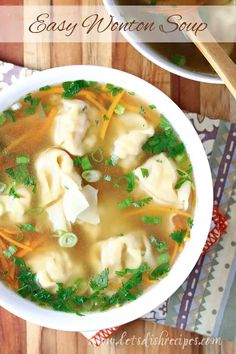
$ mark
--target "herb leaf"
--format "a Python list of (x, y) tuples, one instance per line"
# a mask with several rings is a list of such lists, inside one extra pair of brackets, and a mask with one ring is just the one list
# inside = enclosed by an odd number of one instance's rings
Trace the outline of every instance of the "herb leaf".
[(80, 80), (75, 80), (77, 81), (72, 81), (64, 82), (62, 86), (63, 86), (64, 91), (62, 95), (63, 97), (71, 99), (83, 89), (89, 88), (96, 85), (97, 83), (92, 81)]
[(183, 230), (177, 230), (172, 232), (170, 236), (172, 239), (173, 240), (177, 242), (179, 246), (181, 245), (185, 237), (187, 230), (185, 229), (181, 229)]
[(149, 216), (142, 216), (142, 221), (149, 224), (161, 224), (162, 220), (163, 219), (159, 216), (157, 217)]
[(90, 287), (94, 290), (96, 291), (106, 289), (108, 286), (108, 281), (109, 269), (107, 268), (105, 268), (100, 275), (96, 275), (91, 278), (90, 283)]

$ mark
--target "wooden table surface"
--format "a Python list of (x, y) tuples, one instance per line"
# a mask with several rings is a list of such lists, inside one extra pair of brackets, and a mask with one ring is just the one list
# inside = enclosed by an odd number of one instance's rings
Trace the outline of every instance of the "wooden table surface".
[[(172, 98), (182, 109), (200, 113), (215, 118), (225, 119), (236, 122), (236, 103), (223, 85), (202, 84), (175, 76), (149, 62), (127, 43), (84, 44), (74, 43), (40, 44), (12, 44), (0, 44), (0, 60), (7, 61), (37, 69), (42, 69), (61, 65), (82, 64), (92, 64), (109, 66), (126, 71), (141, 77), (159, 88)], [(0, 354), (83, 354), (87, 353), (118, 354), (127, 353), (131, 354), (174, 353), (178, 354), (183, 352), (190, 353), (221, 353), (232, 354), (236, 352), (236, 347), (235, 343), (225, 342), (221, 344), (199, 345), (195, 346), (190, 343), (183, 350), (180, 345), (149, 346), (141, 345), (124, 344), (125, 339), (135, 336), (143, 339), (147, 336), (158, 337), (162, 335), (172, 338), (180, 338), (193, 339), (198, 337), (201, 341), (202, 337), (197, 334), (190, 333), (139, 320), (124, 326), (112, 337), (112, 341), (104, 344), (96, 349), (79, 333), (64, 332), (51, 330), (28, 323), (14, 316), (5, 310), (0, 308)], [(42, 5), (46, 4), (65, 5), (92, 4), (92, 0), (88, 1), (70, 0), (1, 0), (1, 5)]]

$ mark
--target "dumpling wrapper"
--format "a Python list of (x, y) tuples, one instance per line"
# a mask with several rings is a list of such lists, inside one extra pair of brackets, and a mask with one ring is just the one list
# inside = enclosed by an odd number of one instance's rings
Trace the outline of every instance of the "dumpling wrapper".
[[(81, 183), (81, 177), (75, 172), (72, 159), (70, 157), (65, 151), (55, 148), (44, 151), (41, 153), (36, 161), (35, 165), (39, 183), (39, 189), (40, 205), (47, 208), (46, 209), (51, 226), (54, 231), (61, 229), (67, 231), (71, 231), (71, 224), (75, 223), (80, 214), (83, 221), (90, 222), (92, 224), (100, 222), (100, 218), (96, 215), (97, 201), (97, 190), (92, 187), (86, 187), (82, 188)], [(87, 214), (82, 214), (85, 210)]]
[(142, 147), (146, 140), (154, 134), (154, 129), (140, 114), (128, 112), (117, 118), (119, 121), (119, 126), (121, 126), (121, 130), (117, 138), (114, 143), (113, 151), (112, 153), (120, 159), (119, 163), (125, 168), (130, 166), (134, 162), (133, 159), (142, 151)]
[(55, 293), (58, 289), (57, 283), (62, 283), (66, 286), (70, 285), (75, 281), (80, 278), (84, 278), (85, 274), (85, 271), (82, 265), (77, 262), (73, 261), (73, 260), (67, 251), (61, 249), (55, 250), (49, 249), (43, 249), (45, 250), (39, 251), (35, 254), (34, 252), (27, 257), (26, 263), (36, 275), (36, 279), (42, 287), (50, 292)]
[(31, 201), (31, 194), (30, 190), (24, 187), (17, 187), (16, 189), (16, 193), (20, 195), (20, 198), (13, 198), (12, 196), (6, 195), (2, 195), (0, 199), (0, 216), (6, 216), (10, 221), (14, 221), (16, 223), (21, 223), (25, 222), (28, 218), (26, 214), (30, 207)]
[(92, 149), (95, 145), (97, 140), (97, 135), (94, 131), (94, 123), (97, 117), (97, 111), (82, 100), (68, 100), (64, 99), (59, 113), (55, 120), (54, 132), (53, 133), (53, 138), (56, 145), (63, 148), (71, 154), (73, 155), (82, 156)]
[(96, 225), (100, 223), (100, 218), (98, 212), (98, 190), (89, 185), (87, 185), (83, 188), (82, 193), (87, 201), (88, 203), (88, 207), (77, 216), (77, 220), (94, 225)]
[(127, 267), (130, 268), (136, 268), (140, 266), (143, 262), (147, 262), (150, 266), (155, 267), (156, 261), (152, 251), (152, 248), (150, 242), (146, 236), (144, 231), (140, 230), (135, 230), (135, 231), (128, 233), (123, 236), (116, 236), (110, 237), (106, 240), (97, 242), (92, 248), (91, 252), (91, 256), (93, 260), (93, 271), (96, 273), (100, 273), (104, 268), (109, 267), (109, 277), (111, 278), (116, 277), (115, 271), (122, 270)]
[[(176, 190), (175, 187), (179, 177), (176, 171), (177, 167), (174, 161), (166, 156), (166, 154), (162, 153), (149, 158), (143, 165), (135, 169), (134, 173), (138, 178), (138, 183), (141, 190), (145, 191), (148, 195), (153, 197), (154, 201), (160, 204), (165, 205), (179, 209), (187, 210), (189, 205), (189, 199), (191, 190), (191, 186), (190, 182), (186, 182), (182, 185), (180, 189)], [(147, 169), (149, 174), (148, 177), (143, 177), (141, 168)]]

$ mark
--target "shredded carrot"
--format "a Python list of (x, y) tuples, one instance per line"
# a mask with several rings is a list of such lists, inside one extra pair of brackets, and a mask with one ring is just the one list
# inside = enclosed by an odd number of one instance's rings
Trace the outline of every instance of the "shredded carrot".
[(94, 98), (92, 94), (91, 96), (91, 92), (87, 91), (83, 90), (85, 91), (82, 91), (77, 95), (80, 99), (80, 97), (84, 97), (86, 99), (90, 102), (94, 104), (103, 114), (106, 114), (106, 110), (98, 101), (96, 97), (96, 94)]
[[(44, 238), (43, 236), (38, 238), (33, 241), (32, 242), (30, 246), (31, 246), (31, 250), (41, 245), (45, 240), (45, 236)], [(22, 258), (26, 256), (30, 251), (30, 250), (23, 249), (19, 251), (16, 254), (16, 256)]]
[(124, 90), (122, 91), (116, 95), (114, 99), (107, 112), (106, 117), (107, 115), (107, 120), (103, 121), (102, 127), (100, 132), (100, 136), (102, 140), (104, 139), (109, 125), (113, 114), (116, 107), (119, 102), (123, 96), (125, 92)]
[(8, 273), (10, 278), (13, 280), (15, 279), (15, 274), (16, 268), (15, 264), (12, 264), (10, 267), (9, 273)]
[(0, 231), (0, 236), (4, 239), (18, 247), (29, 251), (32, 251), (32, 248), (25, 245), (16, 241), (7, 235), (1, 230)]
[(131, 211), (126, 213), (126, 216), (131, 216), (140, 214), (144, 214), (150, 212), (167, 212), (169, 213), (181, 215), (187, 217), (191, 217), (191, 214), (183, 211), (181, 210), (175, 209), (168, 206), (150, 205), (149, 206), (145, 206), (141, 208), (135, 208)]
[[(5, 271), (8, 270), (8, 263), (6, 259), (5, 258), (1, 252), (0, 254), (0, 258), (3, 270)], [(0, 242), (0, 246), (4, 252), (6, 249), (6, 247), (3, 241), (1, 239)]]

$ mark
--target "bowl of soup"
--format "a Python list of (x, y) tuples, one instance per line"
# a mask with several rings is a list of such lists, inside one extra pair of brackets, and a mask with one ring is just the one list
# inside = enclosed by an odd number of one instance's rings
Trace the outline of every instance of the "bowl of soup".
[(148, 312), (168, 298), (183, 282), (191, 271), (202, 251), (210, 226), (212, 211), (212, 180), (207, 158), (198, 135), (182, 111), (164, 94), (156, 88), (143, 80), (127, 73), (109, 68), (93, 66), (71, 66), (51, 69), (32, 75), (3, 90), (0, 95), (0, 133), (1, 151), (0, 212), (0, 262), (1, 268), (0, 305), (20, 317), (43, 326), (56, 329), (74, 331), (86, 331), (116, 326), (133, 320)]
[[(153, 63), (174, 74), (196, 81), (208, 83), (222, 84), (222, 81), (208, 62), (193, 43), (188, 42), (164, 43), (166, 42), (154, 43), (156, 42), (148, 43), (137, 39), (138, 34), (134, 32), (122, 31), (122, 34), (129, 43), (145, 57)], [(121, 21), (122, 17), (121, 12), (125, 14), (124, 6), (146, 6), (171, 4), (175, 5), (198, 5), (202, 1), (175, 1), (161, 2), (161, 3), (150, 0), (102, 0), (109, 14), (113, 15), (116, 20)], [(234, 28), (235, 24), (230, 27), (230, 22), (233, 20), (226, 19), (229, 14), (226, 9), (226, 13), (214, 13), (217, 15), (209, 21), (214, 28), (222, 28), (222, 32), (226, 33), (230, 33), (229, 35), (232, 40), (225, 43), (221, 42), (220, 44), (233, 61), (236, 62), (236, 46), (235, 42), (236, 38)], [(215, 5), (224, 6), (227, 8), (227, 5), (234, 6), (235, 4), (234, 0), (207, 0), (202, 3), (207, 6)], [(117, 10), (117, 6), (122, 6), (122, 11)]]

